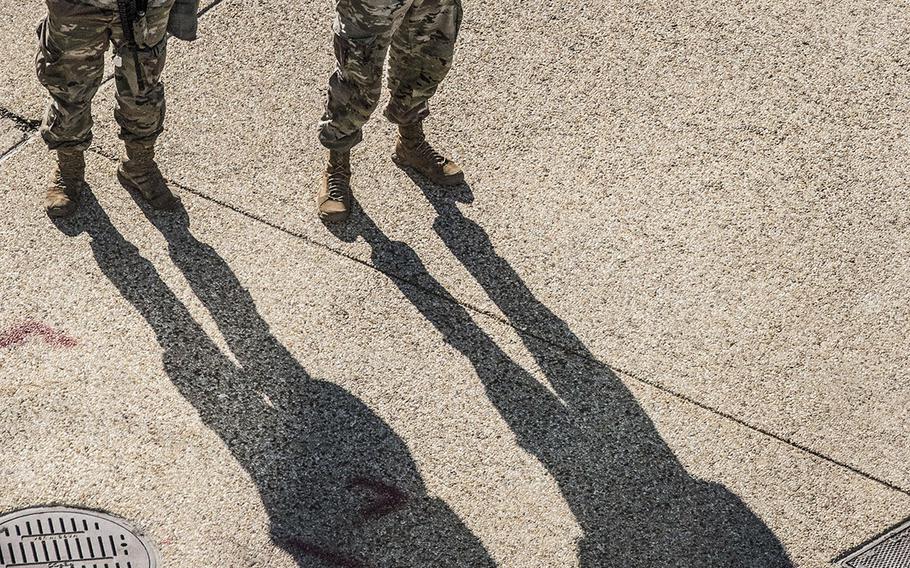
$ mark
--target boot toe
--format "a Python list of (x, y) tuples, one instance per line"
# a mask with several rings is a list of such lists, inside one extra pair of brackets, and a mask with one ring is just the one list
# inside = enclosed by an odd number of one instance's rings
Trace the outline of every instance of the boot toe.
[(328, 223), (338, 223), (347, 220), (350, 216), (350, 210), (345, 208), (329, 209), (323, 207), (319, 209), (318, 214), (321, 221)]
[(319, 217), (322, 221), (331, 223), (345, 221), (350, 215), (350, 207), (342, 202), (329, 199), (323, 200), (317, 199), (317, 208)]
[(464, 182), (464, 173), (461, 167), (453, 162), (447, 161), (442, 168), (442, 175), (439, 180), (442, 185), (458, 185)]
[(49, 189), (45, 196), (44, 203), (44, 207), (47, 214), (52, 217), (65, 217), (74, 213), (78, 205), (80, 187), (58, 187), (60, 186)]
[(45, 210), (48, 216), (57, 218), (66, 217), (74, 213), (77, 207), (77, 202), (67, 199), (57, 199), (49, 200), (45, 200)]

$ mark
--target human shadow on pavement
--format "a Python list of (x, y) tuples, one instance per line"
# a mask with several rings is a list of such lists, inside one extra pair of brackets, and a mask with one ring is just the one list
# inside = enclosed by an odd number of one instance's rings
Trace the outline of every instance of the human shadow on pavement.
[(509, 320), (521, 333), (522, 339), (553, 391), (511, 359), (427, 270), (418, 256), (407, 244), (390, 240), (363, 210), (347, 227), (331, 228), (337, 237), (350, 242), (361, 236), (372, 248), (372, 262), (380, 271), (402, 277), (392, 279), (413, 305), (435, 326), (444, 340), (471, 362), (489, 398), (515, 434), (521, 446), (540, 461), (555, 480), (584, 534), (578, 546), (579, 564), (585, 568), (780, 568), (793, 566), (777, 537), (739, 498), (720, 485), (695, 479), (686, 472), (629, 390), (608, 367), (597, 360), (559, 317), (538, 301), (507, 261), (497, 254), (485, 230), (460, 212), (456, 202), (474, 200), (468, 185), (453, 189), (437, 188), (412, 175), (436, 210), (435, 232)]
[[(302, 566), (338, 566), (345, 567), (414, 566), (473, 567), (494, 565), (481, 543), (443, 501), (429, 496), (407, 447), (390, 426), (354, 396), (338, 385), (310, 377), (290, 352), (274, 337), (250, 296), (225, 260), (210, 246), (194, 238), (185, 209), (166, 214), (147, 212), (148, 218), (167, 240), (170, 257), (217, 325), (237, 363), (222, 353), (158, 274), (153, 264), (119, 233), (92, 194), (88, 194), (76, 219), (56, 223), (68, 235), (88, 233), (94, 256), (103, 273), (152, 328), (163, 351), (164, 370), (182, 395), (195, 407), (204, 423), (214, 431), (255, 482), (270, 520), (272, 538)], [(252, 527), (235, 527), (241, 535)]]

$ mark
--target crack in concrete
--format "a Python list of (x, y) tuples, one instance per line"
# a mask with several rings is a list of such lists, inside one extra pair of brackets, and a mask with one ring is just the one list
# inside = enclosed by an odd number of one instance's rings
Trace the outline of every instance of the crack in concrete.
[(0, 156), (0, 164), (2, 164), (23, 149), (28, 143), (36, 138), (36, 132), (24, 135), (22, 139), (14, 145), (3, 152)]
[[(450, 303), (454, 302), (478, 314), (510, 327), (519, 333), (545, 343), (566, 353), (583, 359), (617, 373), (730, 421), (764, 436), (770, 438), (902, 494), (910, 497), (910, 490), (888, 481), (788, 438), (746, 421), (664, 385), (658, 381), (644, 377), (640, 374), (601, 361), (577, 352), (566, 346), (516, 325), (494, 313), (450, 297), (441, 296), (400, 275), (383, 270), (361, 259), (248, 211), (176, 181), (168, 179), (169, 183), (189, 193), (302, 241), (357, 263)], [(20, 142), (0, 155), (0, 164), (17, 153), (30, 141), (35, 139), (40, 120), (28, 119), (0, 106), (0, 117), (13, 121), (18, 128), (27, 134)], [(225, 0), (214, 0), (199, 11), (198, 16), (202, 17)], [(102, 148), (95, 146), (89, 150), (115, 162), (118, 158), (109, 154)], [(110, 75), (102, 81), (102, 85), (108, 83), (114, 76)]]
[(0, 105), (0, 118), (7, 119), (13, 121), (15, 128), (23, 132), (28, 133), (36, 131), (39, 127), (41, 123), (41, 120), (31, 119), (18, 114)]
[(4, 150), (0, 154), (0, 165), (21, 150), (36, 134), (42, 120), (30, 119), (15, 112), (5, 107), (0, 106), (0, 119), (4, 119), (9, 120), (13, 123), (13, 127), (23, 133), (22, 137), (12, 146)]
[[(607, 363), (578, 352), (564, 345), (517, 325), (498, 315), (452, 297), (443, 296), (425, 288), (419, 284), (397, 274), (381, 269), (368, 262), (263, 217), (169, 178), (167, 182), (184, 191), (297, 239), (381, 273), (447, 302), (457, 304), (473, 312), (510, 327), (521, 334), (547, 344), (566, 353), (627, 377), (641, 384), (645, 385), (767, 437), (897, 492), (910, 497), (910, 490), (823, 453), (791, 439), (751, 423), (669, 387), (656, 380), (643, 377), (642, 374)], [(89, 149), (110, 160), (117, 160), (116, 156), (111, 155), (98, 146)]]

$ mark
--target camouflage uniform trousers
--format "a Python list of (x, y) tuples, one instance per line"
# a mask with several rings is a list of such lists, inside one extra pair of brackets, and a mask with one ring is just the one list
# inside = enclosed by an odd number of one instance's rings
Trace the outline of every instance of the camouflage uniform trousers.
[(376, 108), (381, 94), (382, 71), (385, 58), (389, 54), (389, 87), (392, 99), (383, 114), (392, 122), (401, 125), (418, 123), (429, 115), (428, 102), (451, 67), (454, 48), (462, 18), (461, 0), (336, 0), (336, 17), (333, 28), (337, 67), (330, 79), (326, 111), (320, 124), (320, 143), (331, 149), (347, 149), (362, 141), (362, 128)]
[(92, 138), (91, 102), (102, 81), (104, 70), (104, 56), (111, 43), (120, 63), (115, 67), (116, 101), (114, 113), (120, 128), (120, 139), (151, 147), (163, 129), (165, 111), (164, 88), (159, 79), (165, 63), (166, 31), (169, 13), (174, 0), (157, 0), (150, 2), (145, 17), (133, 26), (142, 80), (137, 76), (134, 56), (125, 39), (115, 1), (109, 8), (77, 0), (46, 0), (48, 13), (37, 28), (38, 46), (36, 69), (39, 81), (46, 87), (51, 97), (40, 131), (50, 150), (65, 148), (84, 150), (90, 145)]

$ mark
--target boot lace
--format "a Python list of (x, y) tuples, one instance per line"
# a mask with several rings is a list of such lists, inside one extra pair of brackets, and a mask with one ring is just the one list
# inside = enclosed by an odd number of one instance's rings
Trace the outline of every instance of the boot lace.
[(447, 159), (436, 151), (429, 143), (428, 141), (424, 139), (413, 150), (422, 158), (431, 163), (435, 163), (441, 166), (446, 163)]
[(348, 191), (350, 180), (350, 175), (343, 166), (335, 166), (330, 168), (328, 179), (328, 198), (334, 201), (343, 201)]

